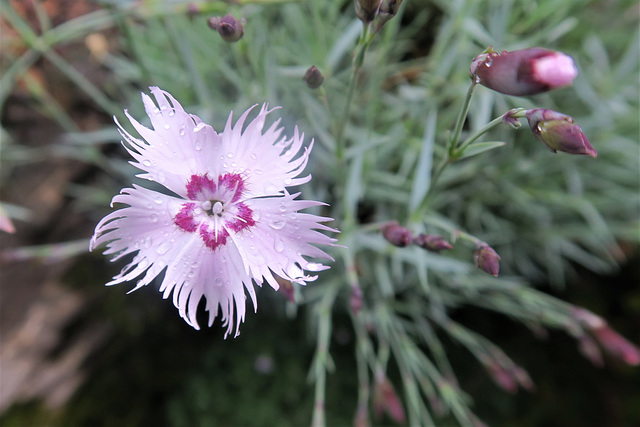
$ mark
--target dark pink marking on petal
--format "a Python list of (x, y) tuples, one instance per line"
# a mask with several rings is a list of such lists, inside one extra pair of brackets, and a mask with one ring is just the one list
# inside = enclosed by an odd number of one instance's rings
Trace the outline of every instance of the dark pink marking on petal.
[(218, 180), (218, 185), (226, 187), (227, 190), (233, 191), (233, 196), (230, 202), (235, 202), (240, 199), (241, 195), (244, 190), (244, 181), (239, 174), (229, 174), (229, 173), (220, 176)]
[(229, 235), (225, 228), (218, 229), (217, 236), (215, 230), (209, 228), (206, 224), (202, 224), (199, 229), (199, 233), (203, 240), (206, 246), (213, 250), (215, 250), (218, 246), (225, 245), (227, 238)]
[(208, 177), (206, 173), (203, 175), (192, 175), (188, 182), (186, 186), (187, 190), (187, 197), (192, 200), (203, 200), (203, 193), (205, 189), (211, 194), (207, 194), (204, 198), (206, 198), (215, 193), (216, 189), (216, 185), (214, 181)]
[(197, 224), (194, 219), (193, 212), (195, 208), (195, 203), (184, 203), (179, 211), (174, 218), (174, 223), (183, 230), (189, 232), (195, 232), (197, 228)]
[(253, 218), (253, 210), (243, 203), (239, 203), (235, 206), (238, 211), (238, 219), (234, 221), (229, 223), (228, 225), (234, 232), (238, 232), (245, 228), (255, 225), (255, 221)]

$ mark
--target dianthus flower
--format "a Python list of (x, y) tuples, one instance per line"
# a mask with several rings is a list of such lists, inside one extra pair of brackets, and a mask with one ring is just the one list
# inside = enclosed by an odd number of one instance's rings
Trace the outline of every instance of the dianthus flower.
[(172, 195), (135, 185), (122, 191), (111, 200), (128, 206), (110, 213), (97, 224), (90, 249), (106, 243), (105, 255), (114, 254), (113, 260), (135, 253), (132, 261), (106, 285), (114, 285), (141, 277), (133, 290), (139, 289), (161, 276), (160, 290), (166, 300), (173, 291), (173, 302), (183, 319), (198, 330), (196, 314), (199, 303), (204, 296), (209, 314), (209, 327), (220, 313), (227, 335), (235, 328), (235, 336), (245, 315), (245, 289), (257, 310), (256, 294), (252, 281), (261, 286), (265, 281), (275, 289), (279, 287), (276, 276), (303, 285), (318, 278), (305, 272), (324, 271), (328, 266), (309, 261), (306, 257), (333, 259), (315, 244), (333, 245), (334, 240), (316, 230), (338, 232), (323, 223), (332, 219), (299, 211), (324, 203), (295, 199), (300, 193), (290, 194), (286, 188), (309, 182), (310, 176), (299, 177), (306, 165), (313, 143), (303, 149), (303, 136), (295, 129), (293, 138), (280, 137), (283, 128), (278, 128), (279, 120), (263, 132), (266, 116), (272, 111), (263, 106), (258, 115), (242, 130), (251, 107), (232, 126), (232, 113), (223, 132), (217, 133), (195, 115), (188, 114), (170, 94), (152, 86), (151, 91), (158, 105), (146, 94), (141, 95), (154, 130), (143, 126), (125, 111), (126, 115), (143, 140), (133, 137), (117, 122), (125, 147), (135, 160), (132, 164), (145, 172), (137, 176), (162, 184)]

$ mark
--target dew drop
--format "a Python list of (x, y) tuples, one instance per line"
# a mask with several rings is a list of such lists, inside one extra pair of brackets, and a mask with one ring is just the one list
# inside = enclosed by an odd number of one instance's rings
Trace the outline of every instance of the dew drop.
[(257, 154), (255, 153), (251, 153), (250, 157), (255, 160), (256, 158), (257, 160)]
[(282, 220), (273, 220), (269, 222), (269, 224), (272, 228), (277, 230), (281, 229), (286, 225), (286, 221)]
[(276, 252), (281, 253), (284, 251), (284, 244), (282, 240), (279, 236), (276, 236), (275, 239), (274, 244), (274, 248)]
[(143, 165), (147, 167), (151, 167), (152, 164), (150, 160), (146, 159), (142, 162), (143, 164)]
[(286, 185), (290, 185), (292, 183), (292, 179), (287, 177), (287, 178), (284, 179), (285, 186)]
[(263, 173), (264, 172), (260, 169), (255, 169), (253, 172), (257, 175), (262, 175)]
[(161, 204), (163, 203), (163, 199), (159, 197), (155, 199), (154, 200), (156, 204)]
[(150, 218), (151, 222), (155, 222), (154, 223), (158, 221), (158, 216), (154, 214), (152, 214)]
[(167, 122), (164, 126), (164, 129), (169, 130), (170, 128), (170, 126)]
[(145, 237), (144, 246), (147, 249), (151, 247), (153, 242), (151, 237), (149, 235), (146, 239)]
[(479, 84), (481, 81), (480, 77), (476, 75), (476, 76), (473, 77), (474, 82), (477, 84)]
[(225, 155), (229, 158), (231, 158), (235, 155), (234, 154), (233, 152), (229, 152)]
[(231, 165), (232, 168), (236, 168), (237, 167), (237, 163), (236, 162), (232, 162)]
[(488, 68), (492, 66), (493, 59), (490, 56), (485, 60), (484, 65)]
[(173, 110), (171, 110), (168, 114), (169, 117), (173, 117), (175, 115), (175, 111)]
[(201, 151), (202, 149), (202, 145), (201, 141), (196, 141), (194, 144), (194, 149), (197, 151)]
[(285, 212), (287, 211), (287, 206), (285, 204), (281, 204), (279, 208), (280, 212), (284, 213)]
[(218, 286), (222, 286), (222, 282), (223, 283), (221, 278), (219, 277), (218, 276), (215, 280), (215, 285)]
[(180, 137), (181, 136), (184, 136), (186, 133), (185, 127), (183, 126), (182, 126), (179, 132)]
[(165, 174), (160, 172), (157, 176), (157, 181), (160, 183), (164, 183), (166, 180)]
[(155, 108), (153, 111), (154, 114), (156, 114), (160, 113), (160, 109), (159, 108)]
[(163, 241), (156, 249), (156, 251), (159, 255), (163, 255), (165, 254), (169, 251), (171, 247), (171, 243), (167, 241)]

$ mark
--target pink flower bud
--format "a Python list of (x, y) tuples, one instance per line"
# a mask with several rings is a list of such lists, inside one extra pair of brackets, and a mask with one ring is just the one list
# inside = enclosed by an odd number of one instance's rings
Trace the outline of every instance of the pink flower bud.
[(578, 73), (577, 69), (572, 58), (566, 54), (541, 48), (530, 48), (510, 52), (504, 51), (500, 54), (491, 50), (476, 57), (472, 62), (470, 69), (470, 75), (478, 83), (498, 92), (509, 95), (520, 96), (533, 95), (572, 84)]
[(442, 250), (449, 250), (454, 247), (448, 242), (440, 235), (436, 235), (420, 234), (413, 239), (413, 244), (419, 246), (428, 251), (435, 252), (439, 252)]
[(382, 228), (382, 233), (385, 239), (394, 245), (399, 247), (403, 247), (407, 246), (411, 243), (412, 239), (412, 235), (410, 231), (404, 227), (400, 226), (397, 222), (390, 222), (385, 224)]
[(519, 121), (518, 117), (514, 116), (518, 113), (517, 109), (514, 109), (509, 111), (502, 116), (502, 122), (506, 125), (511, 127), (515, 129), (519, 128), (521, 125), (520, 121)]
[(475, 259), (476, 266), (489, 274), (497, 277), (499, 272), (499, 263), (500, 257), (490, 246), (485, 243), (479, 243), (474, 255)]
[(572, 117), (547, 109), (533, 109), (527, 111), (525, 115), (529, 123), (531, 129), (535, 137), (544, 143), (551, 151), (555, 152), (559, 151), (577, 155), (586, 155), (596, 158), (598, 153), (591, 145), (579, 126), (575, 124)]
[(240, 21), (235, 18), (231, 15), (227, 15), (223, 17), (213, 17), (209, 18), (208, 23), (209, 27), (217, 31), (223, 40), (227, 42), (235, 42), (242, 38), (244, 31), (244, 18)]
[(320, 71), (316, 66), (311, 66), (306, 72), (303, 78), (309, 88), (316, 89), (320, 87), (324, 81), (324, 77)]
[(635, 366), (640, 364), (640, 349), (636, 346), (627, 340), (607, 325), (592, 330), (593, 336), (609, 354), (621, 360), (629, 365)]
[(400, 424), (404, 423), (406, 419), (404, 409), (402, 404), (390, 381), (384, 376), (377, 379), (375, 385), (373, 406), (376, 417), (380, 418), (383, 412), (387, 414), (393, 421)]
[(590, 361), (594, 365), (599, 367), (603, 366), (603, 359), (602, 354), (596, 343), (593, 338), (585, 334), (578, 338), (578, 347), (581, 354)]

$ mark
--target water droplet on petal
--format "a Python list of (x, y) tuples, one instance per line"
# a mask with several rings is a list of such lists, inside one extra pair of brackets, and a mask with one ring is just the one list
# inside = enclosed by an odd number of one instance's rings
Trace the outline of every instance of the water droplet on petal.
[(282, 220), (273, 220), (269, 222), (269, 224), (272, 228), (277, 230), (281, 229), (286, 225), (286, 221)]
[(229, 152), (225, 155), (229, 158), (231, 158), (235, 155), (234, 154), (233, 152)]
[(215, 285), (218, 286), (222, 286), (222, 282), (223, 283), (221, 278), (219, 277), (218, 276), (215, 280)]
[(158, 221), (158, 216), (154, 214), (152, 214), (150, 218), (151, 222), (155, 222), (154, 223)]
[(156, 204), (161, 204), (163, 203), (163, 199), (159, 197), (154, 200)]
[(154, 114), (156, 114), (160, 113), (160, 109), (159, 108), (155, 108), (153, 111)]
[(175, 115), (175, 111), (173, 110), (172, 110), (168, 113), (169, 117), (173, 117)]
[(276, 235), (275, 238), (274, 244), (274, 248), (276, 252), (281, 253), (284, 251), (284, 244), (282, 240), (279, 236)]
[(144, 166), (149, 167), (152, 165), (151, 161), (147, 159), (145, 159), (142, 163)]
[(163, 241), (156, 249), (156, 251), (159, 255), (163, 255), (167, 253), (170, 249), (171, 247), (171, 243), (167, 241)]
[(179, 132), (180, 137), (181, 136), (184, 136), (186, 132), (185, 128), (186, 127), (182, 126)]
[(286, 185), (290, 185), (292, 183), (292, 179), (288, 177), (284, 179), (285, 186)]
[(250, 157), (253, 159), (257, 159), (257, 154), (255, 153), (251, 153)]
[(253, 171), (256, 175), (260, 175), (263, 174), (263, 171), (260, 169), (256, 169)]
[(170, 124), (166, 123), (164, 126), (164, 129), (169, 130), (170, 128)]
[(197, 152), (198, 151), (202, 150), (202, 145), (201, 141), (196, 141), (194, 144), (194, 148)]
[(285, 204), (281, 204), (279, 208), (280, 212), (284, 213), (285, 212), (287, 211), (287, 206)]

